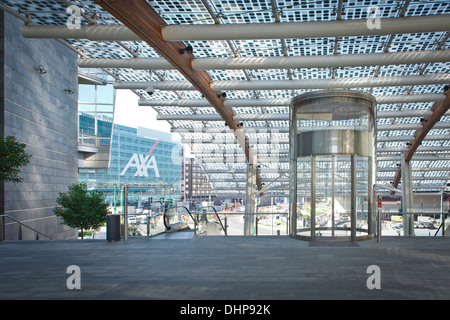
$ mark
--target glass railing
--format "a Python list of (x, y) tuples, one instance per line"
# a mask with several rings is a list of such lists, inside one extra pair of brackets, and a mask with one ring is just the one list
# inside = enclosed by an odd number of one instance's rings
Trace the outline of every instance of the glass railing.
[(164, 217), (162, 212), (153, 212), (149, 213), (137, 213), (128, 215), (128, 236), (145, 236), (149, 237), (165, 232)]
[(404, 236), (404, 215), (409, 216), (412, 220), (414, 236), (449, 236), (450, 231), (445, 232), (450, 225), (450, 216), (446, 213), (435, 212), (417, 211), (418, 212), (394, 213), (390, 213), (382, 212), (381, 219), (381, 236)]
[(89, 135), (81, 133), (78, 136), (78, 145), (83, 146), (89, 146), (93, 147), (108, 146), (111, 144), (111, 137), (102, 137), (95, 135)]
[(201, 212), (196, 212), (194, 216), (197, 222), (197, 235), (227, 235), (227, 228), (225, 223), (226, 219), (225, 215), (223, 213), (222, 216), (218, 213), (215, 207), (209, 206), (201, 208)]
[(187, 229), (191, 229), (195, 230), (197, 222), (196, 219), (189, 209), (183, 206), (173, 206), (169, 207), (165, 210), (163, 220), (166, 231), (175, 231)]
[(260, 212), (256, 213), (228, 212), (225, 213), (219, 213), (226, 228), (227, 235), (234, 236), (244, 236), (244, 231), (245, 219), (246, 215), (250, 216), (250, 220), (254, 220), (254, 228), (252, 231), (252, 235), (263, 236), (273, 236), (288, 235), (288, 213), (270, 212), (264, 213)]
[[(213, 207), (201, 208), (194, 213), (185, 207), (170, 207), (163, 212), (157, 212), (134, 214), (128, 214), (128, 236), (144, 236), (151, 237), (166, 232), (171, 232), (188, 229), (192, 230), (197, 236), (219, 235), (224, 236), (244, 236), (245, 215), (250, 215), (251, 219), (255, 219), (254, 229), (252, 234), (258, 236), (289, 236), (289, 218), (287, 212), (246, 213), (240, 212), (221, 212)], [(450, 225), (450, 216), (446, 214), (443, 221), (441, 213), (431, 212), (412, 212), (406, 214), (414, 216), (414, 236), (424, 236), (437, 237), (445, 235), (450, 237), (450, 231), (445, 232)], [(382, 236), (404, 236), (403, 221), (403, 214), (382, 213), (381, 226)], [(340, 220), (334, 222), (337, 227), (335, 232), (350, 232), (344, 228), (346, 221)], [(327, 235), (325, 229), (316, 231), (318, 237)], [(356, 229), (368, 227), (358, 224)], [(307, 218), (304, 222), (306, 228), (308, 224)]]
[(181, 206), (174, 206), (166, 209), (164, 215), (164, 222), (167, 232), (189, 229), (193, 230), (196, 235), (226, 235), (226, 230), (221, 218), (214, 207), (203, 208), (201, 212), (191, 212), (187, 207)]

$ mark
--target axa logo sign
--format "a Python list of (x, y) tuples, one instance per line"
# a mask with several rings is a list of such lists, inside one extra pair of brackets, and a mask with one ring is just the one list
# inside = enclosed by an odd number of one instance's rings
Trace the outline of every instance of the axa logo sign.
[(156, 141), (155, 143), (149, 151), (147, 155), (139, 154), (133, 154), (123, 170), (120, 175), (123, 176), (131, 166), (132, 167), (136, 168), (136, 172), (135, 172), (134, 176), (143, 177), (148, 177), (148, 170), (153, 169), (156, 177), (160, 177), (160, 176), (155, 156), (151, 156), (151, 154), (157, 145), (159, 141)]
[(155, 156), (146, 155), (138, 154), (133, 154), (123, 170), (120, 175), (123, 176), (127, 171), (131, 167), (137, 168), (134, 176), (144, 177), (148, 177), (148, 169), (153, 169), (156, 177), (160, 177), (158, 168)]

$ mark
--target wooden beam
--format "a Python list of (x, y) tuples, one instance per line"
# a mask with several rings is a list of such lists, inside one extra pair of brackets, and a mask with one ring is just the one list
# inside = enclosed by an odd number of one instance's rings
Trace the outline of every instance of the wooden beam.
[[(145, 0), (95, 0), (96, 3), (111, 14), (151, 46), (163, 57), (170, 63), (189, 81), (193, 84), (196, 88), (210, 103), (224, 120), (228, 127), (234, 130), (235, 134), (243, 149), (249, 163), (253, 162), (248, 143), (242, 136), (238, 124), (234, 119), (234, 114), (232, 108), (224, 106), (223, 99), (220, 92), (212, 90), (210, 84), (213, 80), (205, 70), (193, 70), (192, 66), (192, 62), (194, 55), (190, 53), (179, 53), (187, 46), (182, 42), (165, 42), (162, 36), (162, 26), (166, 25), (165, 21), (152, 9)], [(262, 189), (261, 179), (257, 171), (257, 182), (258, 190)]]
[[(446, 97), (444, 101), (434, 103), (431, 109), (432, 114), (429, 118), (425, 119), (422, 123), (422, 128), (417, 129), (414, 135), (414, 141), (409, 145), (409, 149), (405, 154), (405, 161), (408, 162), (411, 160), (415, 152), (431, 129), (433, 129), (434, 125), (439, 122), (441, 118), (450, 108), (450, 91), (446, 85), (446, 89), (443, 93)], [(401, 166), (399, 166), (392, 184), (394, 188), (397, 188), (401, 178)], [(393, 194), (392, 190), (390, 194)]]

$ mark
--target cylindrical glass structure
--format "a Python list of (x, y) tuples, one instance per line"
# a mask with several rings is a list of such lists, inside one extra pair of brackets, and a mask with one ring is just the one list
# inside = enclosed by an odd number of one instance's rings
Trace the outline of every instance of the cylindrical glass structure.
[(376, 100), (372, 95), (352, 90), (326, 90), (324, 91), (309, 92), (293, 98), (290, 105), (290, 234), (295, 238), (314, 241), (319, 240), (335, 240), (354, 241), (374, 238), (374, 208), (373, 193), (376, 180)]

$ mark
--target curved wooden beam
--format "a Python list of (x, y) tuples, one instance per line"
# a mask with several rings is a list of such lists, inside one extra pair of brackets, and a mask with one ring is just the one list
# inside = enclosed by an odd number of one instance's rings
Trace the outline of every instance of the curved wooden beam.
[[(432, 114), (429, 118), (425, 119), (422, 123), (422, 128), (416, 130), (414, 137), (414, 142), (410, 143), (408, 151), (405, 154), (405, 161), (408, 162), (411, 160), (415, 152), (422, 142), (425, 137), (434, 126), (440, 119), (450, 108), (450, 91), (447, 85), (444, 89), (445, 100), (441, 102), (435, 102), (431, 108)], [(401, 166), (399, 166), (392, 185), (396, 189), (401, 179)], [(391, 191), (391, 195), (395, 192)]]
[[(213, 80), (205, 70), (194, 70), (192, 67), (193, 54), (185, 52), (181, 53), (187, 46), (181, 41), (167, 42), (162, 38), (162, 28), (166, 23), (150, 6), (145, 0), (95, 0), (96, 3), (111, 14), (151, 46), (163, 57), (170, 63), (208, 100), (225, 122), (229, 128), (233, 129), (249, 163), (253, 163), (253, 156), (250, 152), (249, 145), (238, 124), (234, 119), (234, 114), (232, 108), (224, 106), (223, 97), (220, 92), (212, 90), (210, 84)], [(262, 189), (261, 179), (257, 171), (257, 184), (258, 190)]]

